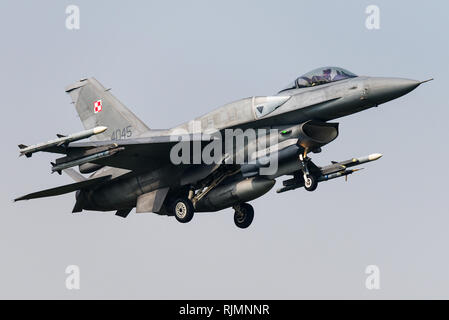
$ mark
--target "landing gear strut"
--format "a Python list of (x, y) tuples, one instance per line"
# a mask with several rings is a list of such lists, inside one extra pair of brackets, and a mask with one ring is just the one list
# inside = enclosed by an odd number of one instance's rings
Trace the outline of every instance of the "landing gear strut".
[(235, 211), (234, 216), (234, 221), (237, 227), (241, 228), (242, 229), (248, 228), (251, 224), (253, 220), (254, 216), (254, 210), (253, 208), (250, 204), (246, 203), (242, 203), (244, 204), (239, 204), (234, 206)]
[(317, 188), (318, 184), (318, 180), (317, 179), (314, 175), (309, 172), (308, 163), (311, 159), (307, 156), (307, 150), (308, 152), (307, 148), (304, 152), (304, 154), (300, 154), (299, 156), (299, 160), (301, 165), (301, 169), (303, 173), (304, 185), (305, 189), (308, 191), (313, 191)]

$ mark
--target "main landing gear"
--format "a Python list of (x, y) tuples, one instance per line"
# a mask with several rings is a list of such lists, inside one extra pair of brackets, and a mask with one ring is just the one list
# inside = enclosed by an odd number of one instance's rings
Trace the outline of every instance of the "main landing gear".
[(304, 153), (299, 155), (299, 160), (301, 165), (301, 169), (303, 173), (304, 184), (304, 188), (308, 191), (315, 191), (318, 185), (318, 181), (317, 177), (310, 173), (308, 166), (308, 162), (309, 163), (311, 159), (307, 156), (307, 148)]
[[(182, 223), (187, 223), (191, 221), (194, 215), (194, 207), (191, 200), (187, 198), (179, 198), (173, 202), (172, 209), (173, 215), (175, 216), (176, 220)], [(242, 203), (234, 206), (234, 221), (236, 226), (242, 229), (248, 228), (251, 224), (254, 218), (254, 209), (250, 204), (246, 203)]]
[[(191, 221), (194, 215), (194, 206), (191, 200), (187, 198), (179, 198), (174, 201), (173, 202), (171, 210), (177, 221), (183, 223), (187, 223)], [(248, 228), (251, 224), (254, 218), (254, 209), (250, 204), (246, 203), (241, 203), (243, 204), (238, 204), (233, 207), (235, 211), (234, 214), (234, 221), (236, 226), (242, 229)]]
[(252, 206), (250, 204), (246, 203), (242, 203), (234, 206), (235, 213), (234, 214), (234, 221), (237, 227), (241, 228), (242, 229), (248, 228), (251, 224), (253, 220), (254, 216), (254, 210)]
[(187, 198), (179, 198), (173, 202), (173, 205), (172, 210), (177, 220), (178, 221), (182, 223), (187, 223), (191, 221), (194, 215), (194, 207), (191, 201)]

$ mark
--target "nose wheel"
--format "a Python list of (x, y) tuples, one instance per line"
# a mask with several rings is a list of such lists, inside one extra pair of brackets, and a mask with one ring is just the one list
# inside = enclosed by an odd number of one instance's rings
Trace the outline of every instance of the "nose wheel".
[(313, 191), (317, 188), (318, 184), (318, 182), (315, 176), (313, 175), (309, 175), (305, 177), (304, 178), (304, 188), (308, 191)]
[(299, 160), (301, 165), (301, 169), (303, 173), (304, 184), (304, 188), (308, 191), (315, 191), (318, 185), (318, 179), (314, 175), (310, 173), (308, 166), (308, 162), (309, 163), (311, 159), (307, 156), (307, 148), (304, 153), (299, 155)]

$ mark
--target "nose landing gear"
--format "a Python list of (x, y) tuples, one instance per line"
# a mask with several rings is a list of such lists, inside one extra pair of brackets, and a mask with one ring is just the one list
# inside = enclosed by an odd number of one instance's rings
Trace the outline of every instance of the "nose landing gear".
[(312, 191), (316, 190), (318, 183), (317, 178), (313, 175), (308, 175), (308, 176), (304, 178), (304, 187), (306, 190), (311, 192)]
[(318, 185), (318, 179), (314, 175), (310, 173), (308, 166), (308, 162), (309, 163), (311, 159), (307, 156), (307, 150), (308, 152), (307, 148), (304, 152), (304, 154), (300, 154), (299, 156), (300, 166), (301, 164), (301, 169), (303, 173), (304, 184), (304, 188), (308, 191), (315, 191)]

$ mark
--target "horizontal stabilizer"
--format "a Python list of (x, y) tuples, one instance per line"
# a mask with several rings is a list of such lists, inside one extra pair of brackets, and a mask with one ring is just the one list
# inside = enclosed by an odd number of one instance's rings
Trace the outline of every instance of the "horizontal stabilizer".
[(111, 174), (107, 176), (104, 176), (83, 181), (50, 189), (40, 191), (23, 196), (14, 200), (15, 202), (17, 201), (35, 199), (39, 198), (56, 196), (69, 193), (95, 185), (108, 180), (111, 178)]

